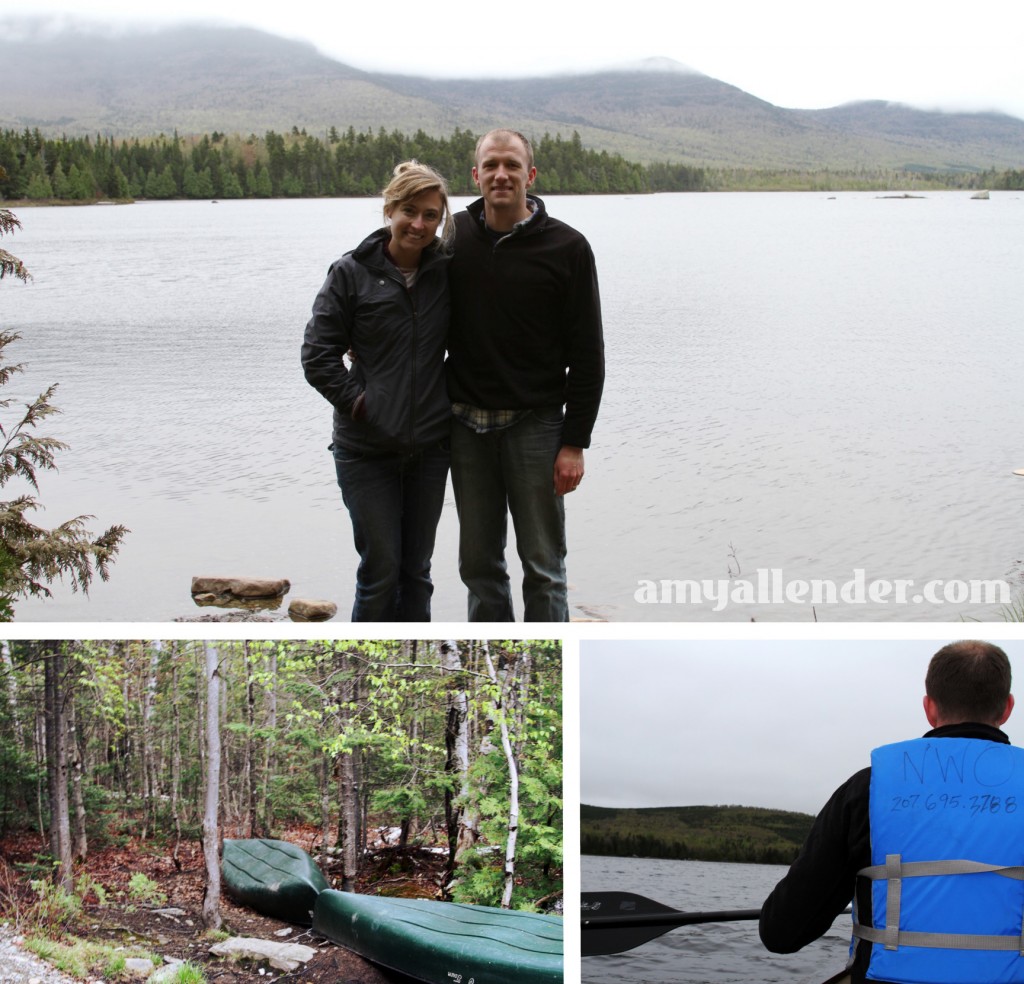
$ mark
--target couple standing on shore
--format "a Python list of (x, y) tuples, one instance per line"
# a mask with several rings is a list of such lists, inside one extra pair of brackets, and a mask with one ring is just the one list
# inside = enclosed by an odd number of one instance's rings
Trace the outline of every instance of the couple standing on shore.
[(430, 621), (430, 563), (450, 464), (460, 527), (459, 570), (468, 591), (469, 621), (514, 621), (512, 594), (505, 559), (507, 516), (511, 512), (523, 571), (524, 618), (529, 621), (568, 621), (563, 496), (579, 486), (603, 388), (604, 356), (598, 284), (592, 251), (582, 235), (548, 214), (541, 199), (527, 194), (537, 175), (529, 139), (517, 132), (501, 128), (485, 134), (476, 145), (473, 178), (483, 196), (457, 216), (451, 215), (444, 178), (415, 160), (399, 165), (384, 193), (385, 226), (331, 266), (307, 327), (301, 356), (306, 378), (334, 407), (333, 451), (339, 485), (351, 518), (359, 563), (352, 621)]

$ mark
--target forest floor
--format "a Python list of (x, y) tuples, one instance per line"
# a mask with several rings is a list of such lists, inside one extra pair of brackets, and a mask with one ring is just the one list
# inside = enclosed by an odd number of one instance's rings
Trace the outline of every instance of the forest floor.
[[(40, 848), (39, 838), (9, 835), (0, 841), (0, 916), (21, 936), (70, 937), (122, 947), (134, 947), (167, 959), (188, 961), (201, 968), (209, 984), (246, 984), (250, 982), (289, 981), (298, 984), (411, 984), (412, 978), (379, 967), (303, 927), (268, 918), (223, 896), (221, 906), (224, 929), (232, 936), (300, 943), (317, 950), (310, 961), (289, 973), (267, 967), (228, 962), (209, 953), (214, 942), (203, 927), (201, 917), (205, 880), (202, 852), (198, 843), (181, 844), (176, 860), (170, 851), (139, 843), (96, 851), (76, 872), (103, 889), (86, 891), (83, 907), (70, 924), (47, 927), (40, 923), (36, 895), (28, 884), (31, 877), (22, 872), (35, 862)], [(389, 894), (436, 898), (443, 877), (444, 856), (419, 851), (384, 848), (367, 856), (358, 890), (365, 893), (386, 882)], [(316, 836), (311, 829), (286, 838), (308, 850)], [(150, 886), (145, 899), (131, 889), (132, 877), (142, 873)], [(92, 968), (84, 980), (110, 982), (100, 968)], [(332, 864), (320, 861), (325, 874), (332, 883)], [(6, 983), (5, 968), (0, 967), (0, 982)]]

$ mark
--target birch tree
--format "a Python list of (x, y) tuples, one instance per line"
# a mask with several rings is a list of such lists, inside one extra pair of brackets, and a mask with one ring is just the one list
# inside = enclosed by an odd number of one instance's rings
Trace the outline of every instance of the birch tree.
[(500, 903), (502, 908), (510, 908), (515, 877), (516, 849), (519, 825), (519, 767), (513, 750), (508, 723), (512, 688), (507, 685), (507, 679), (514, 679), (513, 673), (507, 673), (505, 681), (500, 680), (491, 655), (489, 645), (484, 643), (484, 657), (488, 674), (495, 688), (494, 710), (508, 771), (509, 793), (507, 830), (504, 866), (504, 884)]
[(445, 640), (440, 644), (441, 666), (448, 683), (445, 737), (447, 755), (445, 769), (451, 779), (445, 793), (446, 824), (449, 849), (448, 880), (452, 877), (459, 860), (476, 845), (479, 835), (476, 813), (471, 806), (469, 766), (469, 714), (470, 704), (460, 648), (456, 640)]
[(218, 819), (221, 761), (221, 739), (219, 713), (220, 703), (220, 673), (218, 648), (208, 643), (205, 648), (206, 704), (206, 789), (203, 820), (203, 850), (206, 868), (206, 882), (202, 908), (202, 922), (207, 929), (219, 929), (222, 923), (220, 908), (221, 885), (219, 855), (219, 826)]

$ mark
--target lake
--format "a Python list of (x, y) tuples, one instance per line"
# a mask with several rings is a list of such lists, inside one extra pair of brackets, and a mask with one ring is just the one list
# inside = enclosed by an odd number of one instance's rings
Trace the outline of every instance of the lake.
[[(923, 198), (889, 199), (871, 193), (683, 194), (548, 199), (549, 211), (585, 232), (594, 247), (601, 279), (608, 360), (608, 384), (582, 487), (567, 500), (572, 615), (617, 621), (751, 620), (945, 620), (1001, 618), (1000, 599), (968, 588), (971, 581), (999, 580), (1009, 601), (1022, 585), (1024, 480), (1011, 473), (1024, 465), (1021, 419), (1024, 199), (1014, 192), (975, 202), (965, 192), (927, 193)], [(188, 592), (192, 575), (283, 577), (292, 581), (291, 597), (332, 598), (349, 618), (356, 560), (329, 453), (330, 407), (304, 381), (298, 359), (302, 330), (329, 263), (379, 224), (379, 204), (369, 199), (158, 203), (21, 209), (22, 230), (2, 243), (25, 261), (35, 280), (1, 284), (3, 325), (24, 337), (8, 354), (28, 367), (3, 394), (27, 400), (55, 381), (62, 413), (42, 429), (72, 446), (41, 479), (39, 523), (51, 526), (80, 513), (96, 515), (93, 528), (121, 522), (132, 529), (108, 582), (84, 598), (58, 586), (52, 600), (19, 602), (20, 620), (150, 621), (197, 613)], [(464, 593), (457, 575), (457, 521), (449, 488), (435, 553), (435, 620), (464, 620)], [(899, 602), (897, 581), (914, 583)]]
[[(824, 937), (795, 954), (770, 954), (759, 941), (756, 921), (712, 923), (680, 927), (627, 953), (582, 958), (582, 984), (739, 984), (819, 984), (844, 968), (848, 953), (850, 916), (840, 916)], [(582, 891), (620, 891), (636, 893), (682, 911), (707, 911), (758, 908), (787, 869), (783, 866), (583, 856), (581, 860)]]

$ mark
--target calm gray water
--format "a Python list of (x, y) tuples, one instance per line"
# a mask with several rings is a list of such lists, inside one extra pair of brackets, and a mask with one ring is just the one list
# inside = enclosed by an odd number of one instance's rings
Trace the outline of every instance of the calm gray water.
[[(825, 937), (796, 954), (780, 955), (767, 953), (758, 938), (756, 921), (682, 926), (625, 954), (585, 957), (582, 961), (582, 984), (762, 984), (818, 984), (842, 970), (849, 950), (849, 916), (839, 918)], [(758, 909), (787, 868), (778, 866), (582, 856), (581, 878), (583, 891), (610, 890), (632, 892), (684, 911)]]
[[(1016, 592), (1022, 583), (1024, 480), (1011, 474), (1024, 463), (1021, 415), (1024, 199), (1010, 192), (980, 203), (963, 193), (935, 193), (910, 201), (844, 193), (680, 195), (550, 199), (549, 209), (587, 233), (598, 259), (606, 321), (609, 381), (582, 488), (568, 500), (571, 595), (575, 614), (618, 620), (914, 620), (1000, 617), (1000, 605), (986, 602), (817, 604), (790, 602), (639, 604), (634, 596), (642, 580), (756, 578), (758, 571), (778, 570), (785, 582), (823, 578), (840, 586), (863, 571), (865, 580), (1005, 579)], [(20, 603), (18, 617), (42, 620), (160, 620), (192, 613), (189, 582), (196, 573), (287, 577), (294, 596), (333, 598), (348, 618), (356, 559), (328, 453), (331, 409), (302, 379), (298, 355), (302, 329), (329, 262), (378, 224), (377, 202), (300, 200), (23, 209), (23, 230), (3, 243), (27, 262), (35, 280), (0, 285), (3, 324), (25, 336), (12, 354), (29, 367), (7, 390), (25, 397), (56, 381), (62, 414), (45, 427), (73, 447), (41, 484), (42, 522), (52, 525), (83, 512), (133, 529), (110, 580), (84, 599), (59, 588), (53, 601)], [(456, 516), (449, 494), (435, 556), (435, 620), (462, 620), (466, 609), (456, 570)]]

